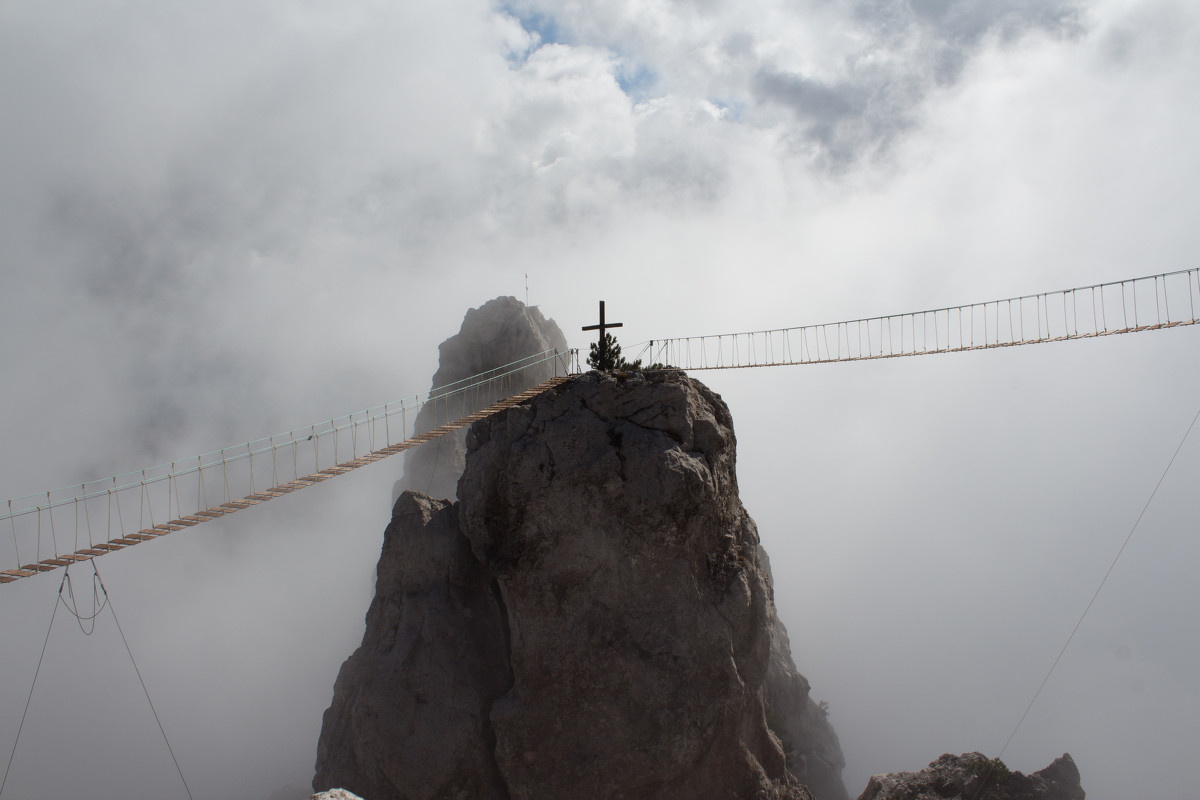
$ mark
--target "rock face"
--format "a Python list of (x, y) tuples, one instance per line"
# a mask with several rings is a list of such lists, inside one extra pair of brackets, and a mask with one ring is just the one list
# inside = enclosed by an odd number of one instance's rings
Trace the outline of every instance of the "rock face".
[(493, 578), (473, 556), (465, 538), (458, 531), (456, 509), (447, 502), (405, 492), (394, 507), (377, 570), (376, 595), (367, 614), (363, 644), (344, 664), (335, 683), (333, 705), (325, 714), (319, 742), (315, 790), (341, 786), (372, 800), (391, 798), (501, 797), (489, 712), (493, 702), (511, 686), (506, 623)]
[(1085, 794), (1080, 782), (1080, 774), (1071, 756), (1066, 753), (1044, 769), (1027, 776), (1019, 772), (1012, 772), (998, 759), (988, 759), (979, 752), (960, 755), (944, 755), (919, 772), (901, 772), (873, 776), (859, 800), (937, 800), (941, 799), (984, 800), (1084, 800)]
[[(432, 388), (437, 389), (544, 351), (556, 349), (565, 354), (569, 348), (563, 333), (554, 321), (546, 319), (536, 307), (529, 307), (515, 298), (506, 296), (494, 299), (466, 313), (459, 333), (445, 340), (439, 347), (439, 368), (433, 377)], [(466, 429), (439, 438), (434, 446), (417, 448), (406, 453), (404, 476), (395, 484), (392, 500), (393, 504), (403, 490), (419, 491), (441, 498), (455, 498), (458, 480), (464, 468)], [(512, 394), (545, 380), (554, 375), (553, 367), (530, 369), (521, 375), (522, 380), (512, 386)], [(418, 415), (414, 425), (414, 433), (434, 427), (431, 421), (432, 409), (425, 407)]]
[(457, 504), (410, 493), (400, 496), (388, 527), (363, 644), (342, 667), (322, 728), (314, 789), (342, 786), (372, 800), (391, 798), (811, 798), (789, 768), (824, 786), (822, 800), (843, 799), (837, 739), (795, 668), (774, 609), (769, 568), (754, 525), (737, 498), (735, 444), (729, 412), (720, 398), (679, 372), (665, 371), (616, 377), (589, 372), (532, 401), (472, 425)]

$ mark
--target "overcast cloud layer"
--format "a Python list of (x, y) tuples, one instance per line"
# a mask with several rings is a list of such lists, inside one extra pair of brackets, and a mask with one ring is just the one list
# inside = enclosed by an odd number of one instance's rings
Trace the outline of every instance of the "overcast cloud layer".
[[(829, 321), (977, 301), (1197, 266), (1200, 198), (1200, 9), (1184, 0), (675, 2), (379, 2), (35, 3), (0, 3), (0, 442), (0, 494), (10, 498), (206, 451), (427, 389), (439, 341), (456, 331), (464, 311), (500, 294), (528, 295), (578, 343), (603, 298), (626, 341)], [(872, 772), (918, 768), (945, 751), (998, 753), (1153, 489), (1200, 401), (1195, 328), (1092, 341), (885, 363), (698, 374), (729, 401), (737, 425), (742, 496), (773, 558), (778, 600), (801, 665), (842, 737), (852, 797)], [(97, 562), (195, 797), (303, 797), (337, 667), (358, 643), (397, 464), (383, 463), (247, 512)], [(1195, 633), (1199, 440), (1189, 440), (1059, 669), (1004, 755), (1014, 769), (1037, 770), (1066, 750), (1078, 759), (1090, 798), (1194, 796), (1190, 760), (1200, 745), (1200, 646)], [(184, 796), (110, 618), (88, 639), (58, 617), (8, 783), (13, 797)], [(0, 586), (0, 753), (12, 747), (58, 584), (52, 576)]]

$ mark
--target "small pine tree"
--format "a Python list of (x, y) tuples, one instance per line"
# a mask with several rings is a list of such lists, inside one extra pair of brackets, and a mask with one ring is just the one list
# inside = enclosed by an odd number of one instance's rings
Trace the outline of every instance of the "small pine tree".
[(601, 371), (611, 371), (615, 370), (628, 371), (643, 369), (641, 359), (631, 362), (627, 361), (621, 354), (621, 349), (612, 333), (604, 332), (605, 352), (601, 355), (598, 341), (591, 343), (587, 363), (593, 369)]

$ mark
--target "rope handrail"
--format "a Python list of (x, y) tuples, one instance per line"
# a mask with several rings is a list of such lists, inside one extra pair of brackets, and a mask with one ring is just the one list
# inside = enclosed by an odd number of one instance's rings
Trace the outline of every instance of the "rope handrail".
[(426, 395), (430, 398), (438, 397), (458, 390), (450, 388), (461, 384), (482, 382), (488, 380), (496, 375), (517, 371), (533, 363), (540, 363), (553, 356), (561, 355), (557, 349), (552, 348), (541, 352), (530, 355), (468, 377), (432, 388)]

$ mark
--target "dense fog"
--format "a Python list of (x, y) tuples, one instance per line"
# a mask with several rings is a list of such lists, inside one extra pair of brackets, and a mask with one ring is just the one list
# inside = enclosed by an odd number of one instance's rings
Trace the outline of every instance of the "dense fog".
[[(1182, 0), (1025, 3), (930, 0), (553, 4), (540, 2), (39, 3), (0, 4), (0, 371), (0, 496), (13, 498), (193, 455), (429, 389), (439, 342), (456, 332), (465, 310), (500, 294), (528, 298), (583, 348), (601, 298), (629, 353), (643, 340), (824, 322), (1008, 297), (1197, 266), (1199, 10)], [(1014, 736), (1014, 729), (1133, 527), (1198, 409), (1200, 326), (1093, 340), (879, 362), (696, 373), (730, 403), (738, 436), (740, 492), (772, 557), (777, 599), (796, 657), (841, 736), (852, 798), (874, 772), (919, 768), (942, 753), (983, 750), (1026, 772), (1072, 752), (1090, 799), (1191, 796), (1190, 757), (1200, 746), (1195, 564), (1200, 431), (1187, 440), (1057, 668)], [(96, 561), (139, 669), (193, 796), (285, 800), (304, 797), (338, 666), (359, 642), (399, 459), (390, 459), (302, 492)], [(187, 796), (110, 614), (87, 637), (61, 609), (46, 640), (61, 571), (0, 586), (0, 753), (11, 753), (43, 645), (46, 653), (3, 792), (14, 798)], [(77, 595), (90, 608), (91, 568), (70, 569)]]

